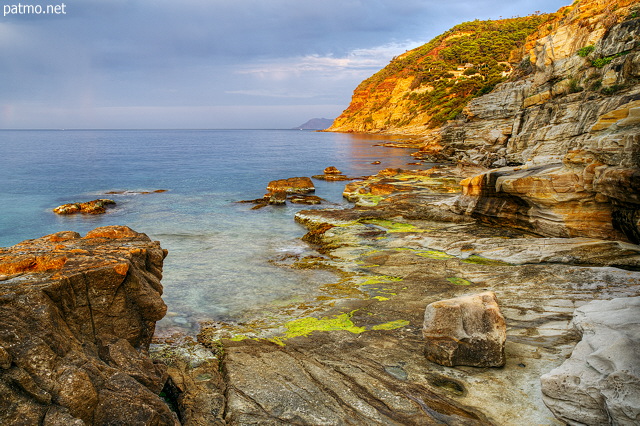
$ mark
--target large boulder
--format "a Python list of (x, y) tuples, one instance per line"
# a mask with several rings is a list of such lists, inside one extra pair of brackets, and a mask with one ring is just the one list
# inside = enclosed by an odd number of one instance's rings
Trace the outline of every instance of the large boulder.
[(166, 381), (165, 368), (149, 359), (148, 352), (156, 321), (162, 318), (166, 312), (160, 281), (166, 251), (149, 238), (126, 227), (110, 226), (93, 230), (83, 238), (75, 232), (61, 232), (0, 249), (0, 395), (0, 424), (107, 424), (170, 425), (177, 424), (177, 419), (159, 395)]
[(426, 341), (425, 354), (430, 361), (447, 366), (462, 365), (480, 367), (499, 367), (505, 364), (504, 346), (506, 338), (506, 324), (499, 308), (496, 296), (492, 291), (440, 301), (429, 304), (425, 311), (423, 329), (422, 333)]
[(573, 325), (577, 332), (582, 334), (582, 338), (573, 351), (570, 358), (561, 365), (541, 377), (543, 400), (557, 418), (569, 424), (582, 424), (595, 425), (608, 424), (631, 425), (640, 423), (640, 331), (640, 297), (614, 299), (607, 301), (593, 301), (577, 309), (574, 314)]

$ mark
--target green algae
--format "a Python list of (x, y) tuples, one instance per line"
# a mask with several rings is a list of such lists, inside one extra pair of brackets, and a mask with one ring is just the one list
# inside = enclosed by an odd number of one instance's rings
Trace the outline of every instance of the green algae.
[(390, 299), (388, 297), (380, 296), (374, 296), (373, 299), (375, 299), (379, 301), (386, 301)]
[(406, 326), (410, 324), (410, 322), (405, 320), (397, 320), (377, 325), (373, 326), (371, 330), (391, 330), (400, 328)]
[(415, 249), (409, 248), (401, 247), (399, 248), (395, 248), (396, 251), (409, 251), (413, 253), (418, 256), (439, 260), (446, 259), (451, 259), (457, 256), (450, 255), (442, 251), (434, 250)]
[(490, 259), (486, 258), (476, 255), (472, 255), (467, 258), (461, 261), (464, 263), (482, 265), (496, 265), (496, 266), (500, 265), (504, 266), (511, 265), (508, 263), (503, 261)]
[(384, 228), (388, 232), (424, 232), (424, 230), (417, 229), (414, 225), (400, 222), (395, 222), (390, 220), (384, 219), (365, 219), (360, 221), (360, 223), (373, 225)]
[(355, 311), (339, 315), (332, 317), (324, 317), (319, 319), (312, 317), (302, 318), (291, 321), (285, 324), (287, 330), (285, 335), (286, 339), (301, 336), (306, 336), (315, 331), (327, 331), (344, 330), (356, 334), (366, 331), (366, 327), (359, 327), (355, 326), (351, 319)]
[(441, 251), (431, 250), (427, 250), (425, 251), (421, 251), (414, 253), (419, 256), (437, 260), (450, 259), (455, 258), (455, 256), (447, 254), (447, 253)]
[(446, 278), (449, 282), (455, 285), (457, 285), (468, 286), (473, 284), (472, 282), (462, 278), (458, 277), (450, 277)]
[(384, 198), (383, 196), (377, 195), (360, 194), (358, 197), (359, 198), (357, 202), (359, 204), (365, 204), (368, 206), (377, 206)]
[(382, 283), (397, 282), (404, 280), (402, 279), (404, 278), (399, 277), (384, 275), (375, 275), (377, 276), (372, 276), (366, 280), (356, 285), (370, 285)]

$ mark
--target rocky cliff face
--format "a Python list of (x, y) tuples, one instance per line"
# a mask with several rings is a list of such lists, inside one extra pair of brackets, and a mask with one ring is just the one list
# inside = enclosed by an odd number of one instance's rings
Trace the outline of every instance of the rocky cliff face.
[(430, 135), (432, 141), (448, 150), (447, 155), (456, 159), (494, 167), (515, 164), (519, 167), (505, 167), (488, 171), (463, 182), (464, 193), (456, 205), (458, 210), (492, 222), (502, 222), (547, 236), (583, 236), (639, 242), (640, 144), (640, 20), (631, 6), (614, 11), (609, 1), (581, 2), (566, 13), (564, 19), (554, 23), (555, 31), (531, 43), (529, 71), (516, 80), (502, 85), (489, 95), (473, 100), (464, 111), (464, 118), (449, 124)]
[(90, 232), (84, 237), (72, 232), (63, 232), (24, 242), (0, 251), (0, 423), (7, 424), (78, 425), (83, 424), (176, 424), (178, 420), (159, 396), (166, 380), (165, 368), (151, 361), (147, 353), (155, 328), (155, 322), (164, 316), (166, 307), (161, 298), (162, 288), (160, 281), (165, 250), (145, 236), (125, 227), (103, 227)]
[(393, 59), (388, 66), (360, 84), (355, 90), (351, 104), (334, 122), (329, 131), (356, 132), (379, 132), (421, 134), (457, 116), (471, 99), (489, 92), (498, 83), (505, 80), (513, 71), (521, 53), (512, 49), (523, 45), (526, 37), (537, 28), (540, 23), (550, 19), (547, 15), (532, 15), (527, 17), (493, 21), (480, 21), (466, 22), (456, 26), (426, 44)]
[[(387, 127), (385, 131), (415, 133), (425, 135), (420, 155), (425, 160), (465, 162), (495, 168), (462, 182), (464, 193), (451, 209), (491, 222), (511, 226), (549, 236), (583, 236), (640, 242), (640, 29), (640, 4), (636, 1), (582, 0), (560, 10), (534, 32), (511, 58), (522, 57), (520, 64), (514, 67), (509, 81), (497, 85), (491, 93), (472, 99), (457, 118), (436, 130), (425, 126)], [(359, 102), (357, 90), (353, 102)], [(352, 130), (368, 130), (361, 126)]]

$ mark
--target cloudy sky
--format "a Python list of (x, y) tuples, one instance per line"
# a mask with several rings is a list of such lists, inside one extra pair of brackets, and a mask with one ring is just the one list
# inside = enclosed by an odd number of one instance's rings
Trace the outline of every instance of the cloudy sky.
[[(353, 90), (358, 83), (384, 66), (396, 55), (426, 42), (454, 25), (463, 21), (527, 15), (535, 11), (553, 12), (571, 0), (166, 0), (3, 0), (4, 12), (19, 12), (0, 16), (0, 128), (291, 128), (313, 117), (334, 118), (347, 107)], [(58, 14), (29, 14), (14, 8), (18, 5), (58, 6)]]

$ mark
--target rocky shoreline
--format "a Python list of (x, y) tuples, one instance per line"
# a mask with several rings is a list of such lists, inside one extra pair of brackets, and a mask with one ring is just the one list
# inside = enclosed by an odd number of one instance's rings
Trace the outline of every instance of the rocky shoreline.
[[(616, 9), (606, 0), (583, 0), (563, 9), (524, 42), (512, 75), (485, 95), (475, 98), (453, 119), (439, 129), (416, 126), (395, 130), (422, 135), (419, 159), (452, 163), (427, 170), (384, 169), (374, 176), (353, 181), (330, 168), (316, 178), (347, 181), (343, 195), (356, 205), (348, 209), (312, 209), (299, 211), (294, 219), (308, 230), (304, 237), (318, 252), (273, 259), (273, 263), (290, 269), (329, 268), (340, 278), (323, 286), (316, 295), (302, 295), (286, 305), (261, 309), (241, 324), (202, 323), (199, 335), (152, 339), (155, 323), (166, 313), (160, 281), (165, 253), (158, 243), (126, 227), (102, 227), (82, 237), (70, 232), (54, 234), (0, 250), (0, 389), (0, 422), (11, 424), (183, 424), (187, 425), (260, 424), (402, 425), (409, 424), (637, 424), (640, 420), (640, 331), (637, 320), (640, 316), (640, 84), (640, 10), (633, 0), (622, 0)], [(442, 336), (443, 327), (426, 322), (426, 306), (456, 306), (461, 295), (491, 306), (487, 315), (497, 320), (495, 338), (500, 344), (490, 362), (461, 365), (453, 344), (477, 333), (450, 320), (447, 326), (459, 334)], [(323, 202), (306, 194), (315, 190), (310, 177), (273, 181), (255, 208), (290, 202)], [(385, 80), (396, 98), (420, 88), (391, 74)], [(427, 347), (427, 339), (441, 339), (446, 349)]]
[[(293, 309), (298, 317), (266, 319), (265, 311), (252, 327), (204, 324), (198, 337), (151, 342), (154, 324), (167, 311), (160, 298), (163, 251), (157, 243), (125, 227), (101, 227), (82, 238), (74, 233), (60, 233), (22, 243), (0, 252), (1, 282), (4, 304), (0, 381), (5, 391), (1, 420), (9, 423), (26, 415), (42, 424), (107, 424), (115, 419), (151, 424), (394, 424), (552, 424), (610, 417), (634, 422), (639, 414), (635, 403), (638, 371), (625, 360), (633, 360), (639, 337), (633, 321), (640, 294), (640, 247), (629, 243), (596, 239), (540, 237), (520, 230), (490, 226), (468, 216), (457, 215), (447, 209), (460, 194), (461, 168), (440, 167), (425, 171), (383, 169), (377, 176), (347, 184), (344, 195), (357, 202), (352, 209), (302, 210), (295, 219), (309, 229), (304, 239), (316, 246), (320, 254), (291, 260), (286, 268), (330, 268), (339, 272), (342, 280), (324, 287), (324, 295), (279, 310)], [(445, 366), (426, 358), (423, 325), (425, 307), (434, 302), (489, 291), (495, 293), (507, 328), (503, 367)], [(598, 393), (580, 388), (572, 378), (588, 374)], [(583, 319), (593, 310), (611, 319), (605, 326), (597, 319)], [(626, 355), (612, 361), (608, 354), (622, 350)], [(573, 321), (574, 312), (582, 312), (580, 320)], [(593, 330), (608, 330), (592, 338)], [(570, 402), (561, 395), (571, 393)]]

